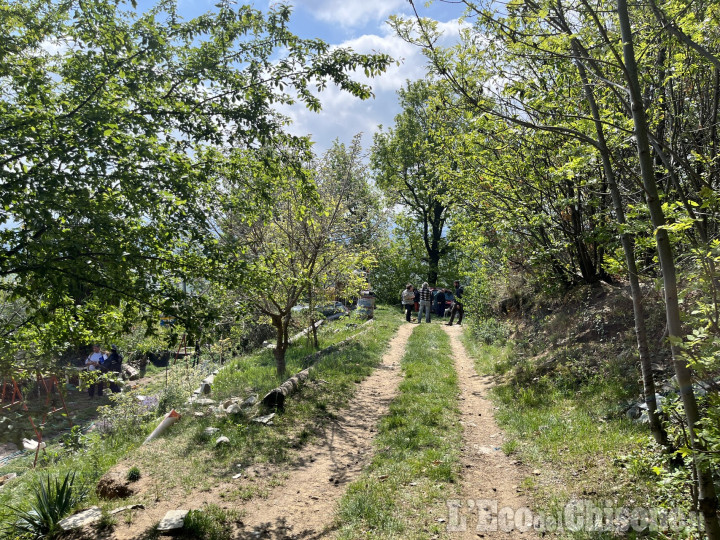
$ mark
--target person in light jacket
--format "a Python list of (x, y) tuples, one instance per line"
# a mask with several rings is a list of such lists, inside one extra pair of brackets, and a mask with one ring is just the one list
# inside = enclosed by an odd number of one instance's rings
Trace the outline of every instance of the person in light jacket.
[(403, 291), (402, 290), (401, 296), (403, 308), (405, 309), (406, 319), (407, 322), (411, 322), (411, 315), (413, 310), (415, 299), (414, 301), (415, 295), (412, 284), (408, 283)]

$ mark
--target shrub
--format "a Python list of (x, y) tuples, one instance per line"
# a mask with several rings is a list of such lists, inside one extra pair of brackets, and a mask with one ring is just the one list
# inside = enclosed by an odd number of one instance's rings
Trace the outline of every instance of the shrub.
[(61, 442), (65, 450), (69, 453), (75, 453), (82, 449), (86, 446), (86, 438), (83, 436), (81, 427), (77, 425), (73, 425), (69, 433), (64, 434), (61, 438)]
[(109, 396), (112, 405), (103, 406), (98, 408), (100, 415), (100, 429), (105, 432), (114, 433), (123, 436), (132, 436), (144, 433), (145, 429), (145, 422), (155, 416), (148, 405), (138, 400), (138, 394), (135, 392), (114, 393)]
[(139, 468), (135, 466), (131, 467), (126, 474), (126, 478), (128, 482), (134, 482), (138, 481), (141, 477), (141, 474)]
[(488, 345), (496, 344), (497, 345), (503, 345), (507, 342), (510, 332), (506, 324), (495, 318), (491, 317), (489, 318), (480, 319), (473, 327), (473, 333), (476, 338)]
[(44, 538), (53, 538), (61, 532), (58, 526), (58, 522), (67, 515), (88, 496), (88, 489), (84, 486), (79, 488), (75, 486), (75, 472), (68, 472), (61, 483), (58, 477), (52, 478), (48, 475), (33, 486), (29, 510), (11, 509), (16, 514), (16, 521), (10, 525), (9, 531), (14, 537), (39, 539)]
[(187, 538), (192, 538), (198, 540), (230, 540), (232, 537), (232, 524), (237, 518), (234, 512), (224, 510), (216, 505), (210, 504), (202, 510), (193, 510), (189, 512), (185, 520), (183, 530), (183, 535)]

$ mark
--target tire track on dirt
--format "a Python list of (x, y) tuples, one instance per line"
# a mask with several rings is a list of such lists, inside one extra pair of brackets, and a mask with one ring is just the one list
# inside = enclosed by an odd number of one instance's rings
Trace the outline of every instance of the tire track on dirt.
[[(461, 453), (462, 477), (460, 487), (460, 498), (456, 509), (451, 509), (448, 524), (449, 536), (453, 539), (463, 539), (494, 538), (498, 539), (537, 538), (534, 529), (516, 526), (516, 514), (518, 509), (529, 507), (528, 501), (520, 494), (519, 489), (523, 476), (522, 470), (501, 450), (503, 436), (494, 419), (492, 403), (487, 398), (487, 393), (493, 384), (491, 378), (479, 376), (461, 341), (462, 326), (443, 326), (449, 336), (459, 380), (461, 421), (463, 428), (463, 446)], [(511, 518), (509, 513), (503, 515), (502, 508), (512, 508), (514, 513)], [(520, 511), (518, 519), (522, 525), (524, 514)], [(478, 500), (485, 501), (478, 507)]]
[(406, 343), (415, 326), (405, 323), (391, 340), (378, 368), (359, 385), (349, 407), (340, 411), (335, 419), (327, 425), (317, 441), (302, 451), (304, 459), (288, 470), (289, 476), (283, 485), (272, 489), (267, 498), (251, 500), (240, 509), (245, 512), (239, 538), (296, 538), (301, 539), (321, 538), (329, 534), (335, 509), (348, 484), (357, 477), (372, 456), (372, 443), (376, 433), (376, 426), (381, 417), (387, 414), (391, 402), (397, 394), (402, 375), (400, 362), (405, 353)]

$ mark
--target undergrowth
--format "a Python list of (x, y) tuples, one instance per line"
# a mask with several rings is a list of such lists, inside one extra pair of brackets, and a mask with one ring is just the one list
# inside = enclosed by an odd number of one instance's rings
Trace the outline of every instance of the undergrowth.
[[(495, 385), (489, 395), (497, 408), (494, 417), (507, 436), (502, 450), (512, 455), (527, 468), (539, 471), (537, 475), (528, 476), (522, 487), (530, 494), (535, 512), (562, 513), (571, 501), (577, 500), (603, 508), (643, 508), (652, 511), (673, 508), (689, 510), (689, 497), (686, 488), (691, 482), (684, 469), (672, 468), (671, 459), (653, 440), (647, 426), (630, 420), (625, 414), (628, 405), (640, 401), (639, 368), (634, 352), (631, 331), (616, 338), (601, 331), (603, 327), (595, 322), (599, 318), (591, 311), (571, 315), (559, 310), (546, 326), (535, 323), (532, 336), (517, 332), (513, 341), (489, 344), (479, 335), (468, 332), (463, 336), (465, 347), (474, 359), (478, 374), (494, 376)], [(606, 530), (557, 532), (559, 538), (635, 538), (638, 532), (611, 530), (623, 521), (616, 516), (602, 524)], [(693, 538), (695, 523), (689, 522), (689, 527), (663, 533), (649, 531), (649, 535), (664, 538)], [(585, 337), (589, 331), (578, 327), (593, 323), (594, 340), (573, 340), (573, 332)]]

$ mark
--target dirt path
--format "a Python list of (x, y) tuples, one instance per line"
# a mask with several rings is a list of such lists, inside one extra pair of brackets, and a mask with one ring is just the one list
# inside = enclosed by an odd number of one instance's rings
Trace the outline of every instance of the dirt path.
[(459, 378), (461, 419), (464, 429), (461, 462), (464, 473), (461, 483), (461, 498), (449, 506), (448, 530), (452, 539), (505, 538), (538, 538), (533, 529), (523, 526), (529, 516), (528, 503), (520, 492), (520, 485), (524, 475), (516, 463), (502, 451), (503, 436), (494, 419), (492, 403), (485, 397), (492, 384), (490, 377), (481, 377), (476, 373), (472, 359), (468, 356), (460, 339), (462, 326), (443, 327), (451, 339), (452, 350)]
[(273, 489), (267, 498), (251, 500), (244, 506), (243, 531), (248, 538), (320, 538), (329, 532), (328, 528), (332, 522), (334, 510), (347, 485), (359, 474), (370, 458), (376, 426), (380, 418), (388, 412), (389, 404), (395, 396), (402, 377), (400, 365), (408, 338), (414, 329), (414, 325), (404, 324), (390, 343), (378, 369), (360, 384), (348, 409), (341, 411), (336, 420), (328, 425), (318, 441), (302, 451), (307, 459), (293, 468), (284, 484)]

